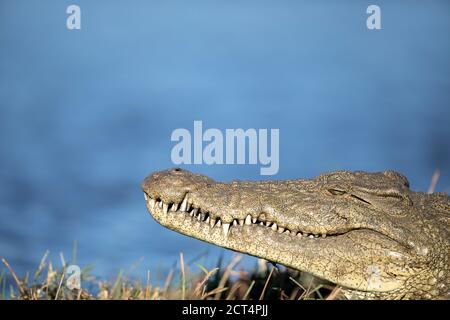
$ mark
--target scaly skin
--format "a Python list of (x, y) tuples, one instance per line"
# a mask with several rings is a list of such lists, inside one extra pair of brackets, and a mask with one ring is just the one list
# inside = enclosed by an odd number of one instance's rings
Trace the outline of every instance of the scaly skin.
[(219, 183), (205, 176), (178, 169), (172, 169), (151, 174), (142, 183), (148, 209), (157, 222), (174, 231), (223, 247), (266, 259), (299, 270), (304, 271), (342, 286), (347, 297), (369, 299), (434, 299), (450, 297), (449, 250), (450, 197), (446, 193), (426, 194), (409, 190), (409, 183), (405, 177), (393, 171), (374, 173), (340, 171), (321, 175), (311, 180), (299, 180)]

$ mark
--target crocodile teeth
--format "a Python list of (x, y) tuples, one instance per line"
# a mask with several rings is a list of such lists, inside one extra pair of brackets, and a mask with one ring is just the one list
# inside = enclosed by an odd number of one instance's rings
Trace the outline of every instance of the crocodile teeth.
[(181, 204), (177, 203), (166, 203), (161, 200), (157, 200), (152, 198), (145, 193), (144, 196), (150, 209), (160, 208), (164, 214), (168, 214), (169, 211), (178, 212), (183, 212), (201, 222), (205, 222), (211, 229), (215, 227), (222, 227), (223, 234), (227, 237), (229, 235), (231, 227), (256, 224), (260, 224), (261, 226), (270, 228), (280, 234), (284, 234), (301, 237), (306, 237), (312, 239), (321, 238), (325, 238), (328, 236), (324, 233), (303, 233), (299, 231), (292, 231), (284, 227), (278, 226), (276, 222), (264, 221), (260, 221), (256, 218), (254, 218), (249, 214), (243, 219), (235, 219), (228, 223), (222, 223), (220, 218), (214, 218), (210, 216), (209, 212), (202, 213), (201, 209), (193, 207), (191, 202), (190, 204), (187, 195), (183, 200)]
[(228, 233), (230, 228), (230, 224), (228, 223), (224, 223), (222, 226), (223, 230), (223, 234), (226, 236), (228, 236)]
[(181, 205), (180, 210), (183, 211), (188, 211), (186, 210), (187, 208), (187, 197), (185, 197)]

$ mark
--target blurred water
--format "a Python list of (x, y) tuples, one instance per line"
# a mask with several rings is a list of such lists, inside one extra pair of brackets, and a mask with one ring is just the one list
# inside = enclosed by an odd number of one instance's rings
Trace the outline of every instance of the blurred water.
[(65, 28), (65, 9), (72, 1), (5, 1), (0, 2), (0, 252), (20, 274), (35, 267), (48, 248), (54, 261), (62, 251), (69, 257), (73, 240), (78, 242), (78, 264), (95, 264), (97, 274), (108, 277), (140, 260), (135, 274), (144, 276), (146, 270), (165, 270), (172, 265), (182, 250), (189, 260), (208, 251), (206, 264), (214, 262), (222, 250), (164, 229), (147, 214), (139, 184), (148, 173), (170, 167), (171, 131), (177, 128), (192, 128), (194, 120), (203, 120), (204, 128), (280, 128), (280, 172), (274, 177), (260, 177), (258, 166), (186, 166), (191, 170), (223, 180), (312, 177), (326, 171), (341, 169), (374, 171), (394, 169), (408, 175), (413, 190), (426, 190), (434, 169), (442, 170), (438, 190), (449, 192), (450, 182), (450, 103), (449, 56), (450, 6), (448, 1), (376, 1), (382, 8), (382, 31), (368, 31), (365, 26), (367, 2), (363, 1), (133, 1), (75, 1), (82, 8), (82, 30), (70, 31)]

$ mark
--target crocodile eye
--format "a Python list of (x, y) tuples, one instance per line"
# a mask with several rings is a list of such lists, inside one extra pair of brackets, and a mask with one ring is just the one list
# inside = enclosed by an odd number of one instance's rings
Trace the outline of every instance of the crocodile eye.
[(333, 195), (344, 195), (346, 192), (342, 190), (334, 189), (328, 189), (328, 192)]

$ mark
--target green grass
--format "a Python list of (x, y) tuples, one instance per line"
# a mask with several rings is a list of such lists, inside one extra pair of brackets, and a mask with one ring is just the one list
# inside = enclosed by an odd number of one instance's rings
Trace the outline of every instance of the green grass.
[[(92, 267), (87, 267), (81, 270), (81, 289), (70, 290), (66, 285), (65, 277), (66, 269), (69, 264), (65, 261), (64, 256), (60, 254), (59, 268), (54, 268), (55, 264), (48, 260), (48, 252), (46, 252), (34, 272), (19, 277), (6, 260), (2, 258), (2, 267), (0, 264), (0, 299), (61, 300), (100, 299), (108, 300), (113, 299), (164, 300), (170, 299), (217, 300), (226, 299), (230, 300), (307, 299), (341, 299), (340, 289), (331, 284), (323, 282), (306, 274), (293, 270), (281, 267), (276, 267), (260, 259), (255, 267), (248, 271), (238, 267), (244, 255), (235, 255), (223, 268), (220, 258), (216, 266), (210, 270), (196, 261), (192, 262), (192, 269), (185, 263), (183, 253), (179, 257), (179, 267), (168, 272), (161, 287), (152, 283), (151, 272), (147, 271), (144, 282), (131, 279), (127, 273), (119, 272), (114, 280), (102, 280), (92, 276)], [(70, 262), (76, 261), (76, 245)], [(7, 278), (14, 280), (12, 285), (7, 285)]]

